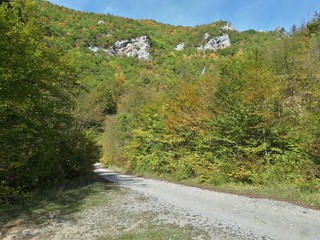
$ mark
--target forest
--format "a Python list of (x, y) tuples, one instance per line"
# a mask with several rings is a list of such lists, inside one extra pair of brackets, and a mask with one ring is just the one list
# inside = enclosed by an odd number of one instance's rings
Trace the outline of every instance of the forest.
[[(230, 184), (263, 187), (285, 187), (319, 196), (320, 188), (320, 13), (315, 13), (313, 18), (299, 26), (293, 25), (289, 31), (281, 28), (274, 31), (260, 32), (249, 30), (241, 32), (224, 28), (227, 22), (221, 21), (195, 27), (173, 26), (149, 20), (136, 20), (108, 15), (80, 12), (39, 0), (13, 0), (0, 2), (0, 152), (0, 199), (8, 200), (24, 192), (58, 184), (63, 180), (77, 177), (92, 171), (93, 164), (100, 161), (106, 166), (119, 167), (133, 174), (154, 176), (179, 181), (222, 187)], [(130, 56), (109, 56), (105, 51), (118, 41), (135, 38), (146, 35), (150, 42), (150, 59), (143, 60)], [(206, 42), (205, 34), (215, 37), (227, 33), (232, 46), (216, 50), (200, 49)], [(174, 47), (183, 42), (184, 48), (178, 51)], [(98, 51), (91, 51), (94, 46)]]

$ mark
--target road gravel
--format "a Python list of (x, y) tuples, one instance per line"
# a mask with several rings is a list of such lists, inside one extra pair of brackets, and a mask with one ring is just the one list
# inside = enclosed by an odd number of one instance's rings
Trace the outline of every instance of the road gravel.
[(320, 240), (320, 211), (309, 209), (283, 202), (273, 200), (252, 198), (225, 193), (217, 192), (156, 180), (148, 179), (117, 173), (116, 173), (97, 164), (95, 172), (103, 178), (129, 190), (134, 194), (138, 194), (144, 199), (143, 203), (135, 204), (137, 201), (133, 201), (129, 208), (131, 212), (153, 211), (160, 221), (177, 224), (181, 226), (191, 225), (208, 233), (211, 239), (262, 239), (301, 240), (305, 239), (316, 240)]

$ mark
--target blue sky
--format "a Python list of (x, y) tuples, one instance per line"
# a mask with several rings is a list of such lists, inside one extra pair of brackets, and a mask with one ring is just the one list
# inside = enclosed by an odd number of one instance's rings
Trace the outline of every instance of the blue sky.
[(107, 13), (118, 16), (127, 17), (135, 19), (152, 19), (159, 22), (185, 26), (192, 26), (209, 23), (220, 20), (230, 21), (236, 29), (241, 31), (249, 29), (262, 30), (273, 30), (278, 26), (284, 26), (288, 31), (293, 24), (299, 25), (311, 19), (315, 12), (320, 12), (320, 0), (75, 0), (48, 0), (51, 2), (70, 8), (78, 10), (100, 13)]

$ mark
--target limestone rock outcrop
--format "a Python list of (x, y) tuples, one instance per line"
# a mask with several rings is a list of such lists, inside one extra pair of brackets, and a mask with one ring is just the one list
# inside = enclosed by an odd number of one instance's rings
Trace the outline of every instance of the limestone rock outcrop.
[[(140, 60), (149, 60), (151, 56), (150, 52), (149, 52), (151, 47), (148, 36), (142, 36), (129, 40), (127, 40), (127, 39), (115, 42), (110, 48), (106, 49), (101, 49), (103, 52), (110, 56), (122, 56), (126, 55), (127, 56), (134, 57)], [(99, 48), (96, 46), (92, 47), (89, 47), (90, 50), (96, 53), (99, 51)]]
[(177, 51), (182, 51), (184, 49), (185, 45), (184, 43), (180, 43), (173, 49)]
[(204, 45), (197, 48), (199, 50), (211, 50), (215, 51), (219, 49), (222, 49), (227, 48), (231, 46), (230, 38), (228, 34), (223, 34), (223, 35), (216, 37), (212, 38), (205, 44)]
[(99, 47), (98, 46), (94, 46), (92, 47), (88, 47), (89, 49), (90, 50), (95, 53), (97, 53), (99, 51)]
[(110, 49), (110, 53), (114, 53), (112, 54), (116, 56), (121, 56), (125, 55), (128, 56), (135, 57), (140, 60), (148, 60), (151, 56), (149, 52), (151, 47), (150, 45), (149, 38), (146, 36), (142, 36), (129, 40), (125, 40), (117, 41)]
[(234, 27), (233, 27), (232, 23), (228, 22), (226, 25), (222, 26), (223, 31), (224, 30), (228, 30), (235, 31)]

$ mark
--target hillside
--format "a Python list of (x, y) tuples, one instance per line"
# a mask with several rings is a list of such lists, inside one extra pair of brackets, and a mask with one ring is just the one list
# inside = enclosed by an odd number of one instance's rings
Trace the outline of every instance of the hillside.
[[(22, 29), (32, 23), (41, 31), (45, 50), (58, 52), (70, 68), (48, 72), (66, 75), (71, 82), (72, 89), (63, 89), (76, 104), (71, 112), (77, 127), (86, 137), (102, 146), (102, 162), (106, 165), (115, 165), (137, 174), (149, 174), (181, 181), (187, 181), (218, 186), (234, 185), (275, 187), (281, 189), (289, 186), (294, 192), (310, 194), (312, 199), (320, 189), (319, 171), (320, 143), (319, 113), (320, 109), (319, 72), (320, 41), (319, 30), (320, 22), (318, 14), (307, 24), (294, 29), (288, 33), (281, 29), (269, 32), (258, 32), (251, 30), (240, 32), (232, 28), (232, 24), (224, 21), (193, 27), (173, 26), (149, 20), (136, 20), (108, 15), (80, 12), (58, 6), (42, 0), (38, 0), (33, 3), (28, 0), (25, 6), (30, 5), (31, 10), (25, 10), (31, 18), (15, 17)], [(2, 7), (4, 16), (22, 2), (12, 0), (13, 8)], [(22, 8), (18, 6), (16, 16), (20, 14)], [(98, 152), (91, 147), (89, 153)], [(50, 152), (41, 157), (51, 157)], [(75, 143), (78, 149), (87, 149), (80, 146)]]
[[(177, 79), (197, 77), (204, 73), (211, 74), (215, 72), (214, 65), (217, 60), (226, 56), (241, 55), (245, 49), (254, 49), (258, 52), (279, 36), (277, 32), (258, 32), (251, 30), (241, 32), (235, 31), (230, 23), (223, 21), (216, 22), (209, 25), (204, 25), (193, 27), (174, 26), (158, 23), (152, 20), (135, 20), (107, 15), (81, 12), (72, 10), (43, 1), (39, 1), (40, 7), (40, 18), (43, 23), (43, 30), (52, 44), (67, 51), (73, 51), (77, 59), (79, 82), (85, 86), (89, 92), (102, 91), (102, 84), (112, 92), (113, 96), (120, 105), (122, 100), (118, 98), (123, 95), (127, 88), (131, 89), (129, 85), (146, 86), (157, 89), (168, 87), (175, 83)], [(146, 38), (138, 44), (144, 44), (145, 52), (142, 51), (142, 59), (136, 52), (125, 49), (135, 41), (139, 42), (142, 38)], [(87, 112), (93, 109), (97, 110), (87, 120), (97, 123), (105, 118), (100, 113), (96, 106), (88, 106)], [(85, 103), (89, 104), (94, 99), (90, 99)], [(115, 103), (111, 103), (111, 108), (115, 108)], [(115, 113), (116, 109), (110, 109), (111, 113)], [(92, 96), (88, 98), (94, 98), (99, 96)], [(116, 45), (121, 46), (118, 50)]]

